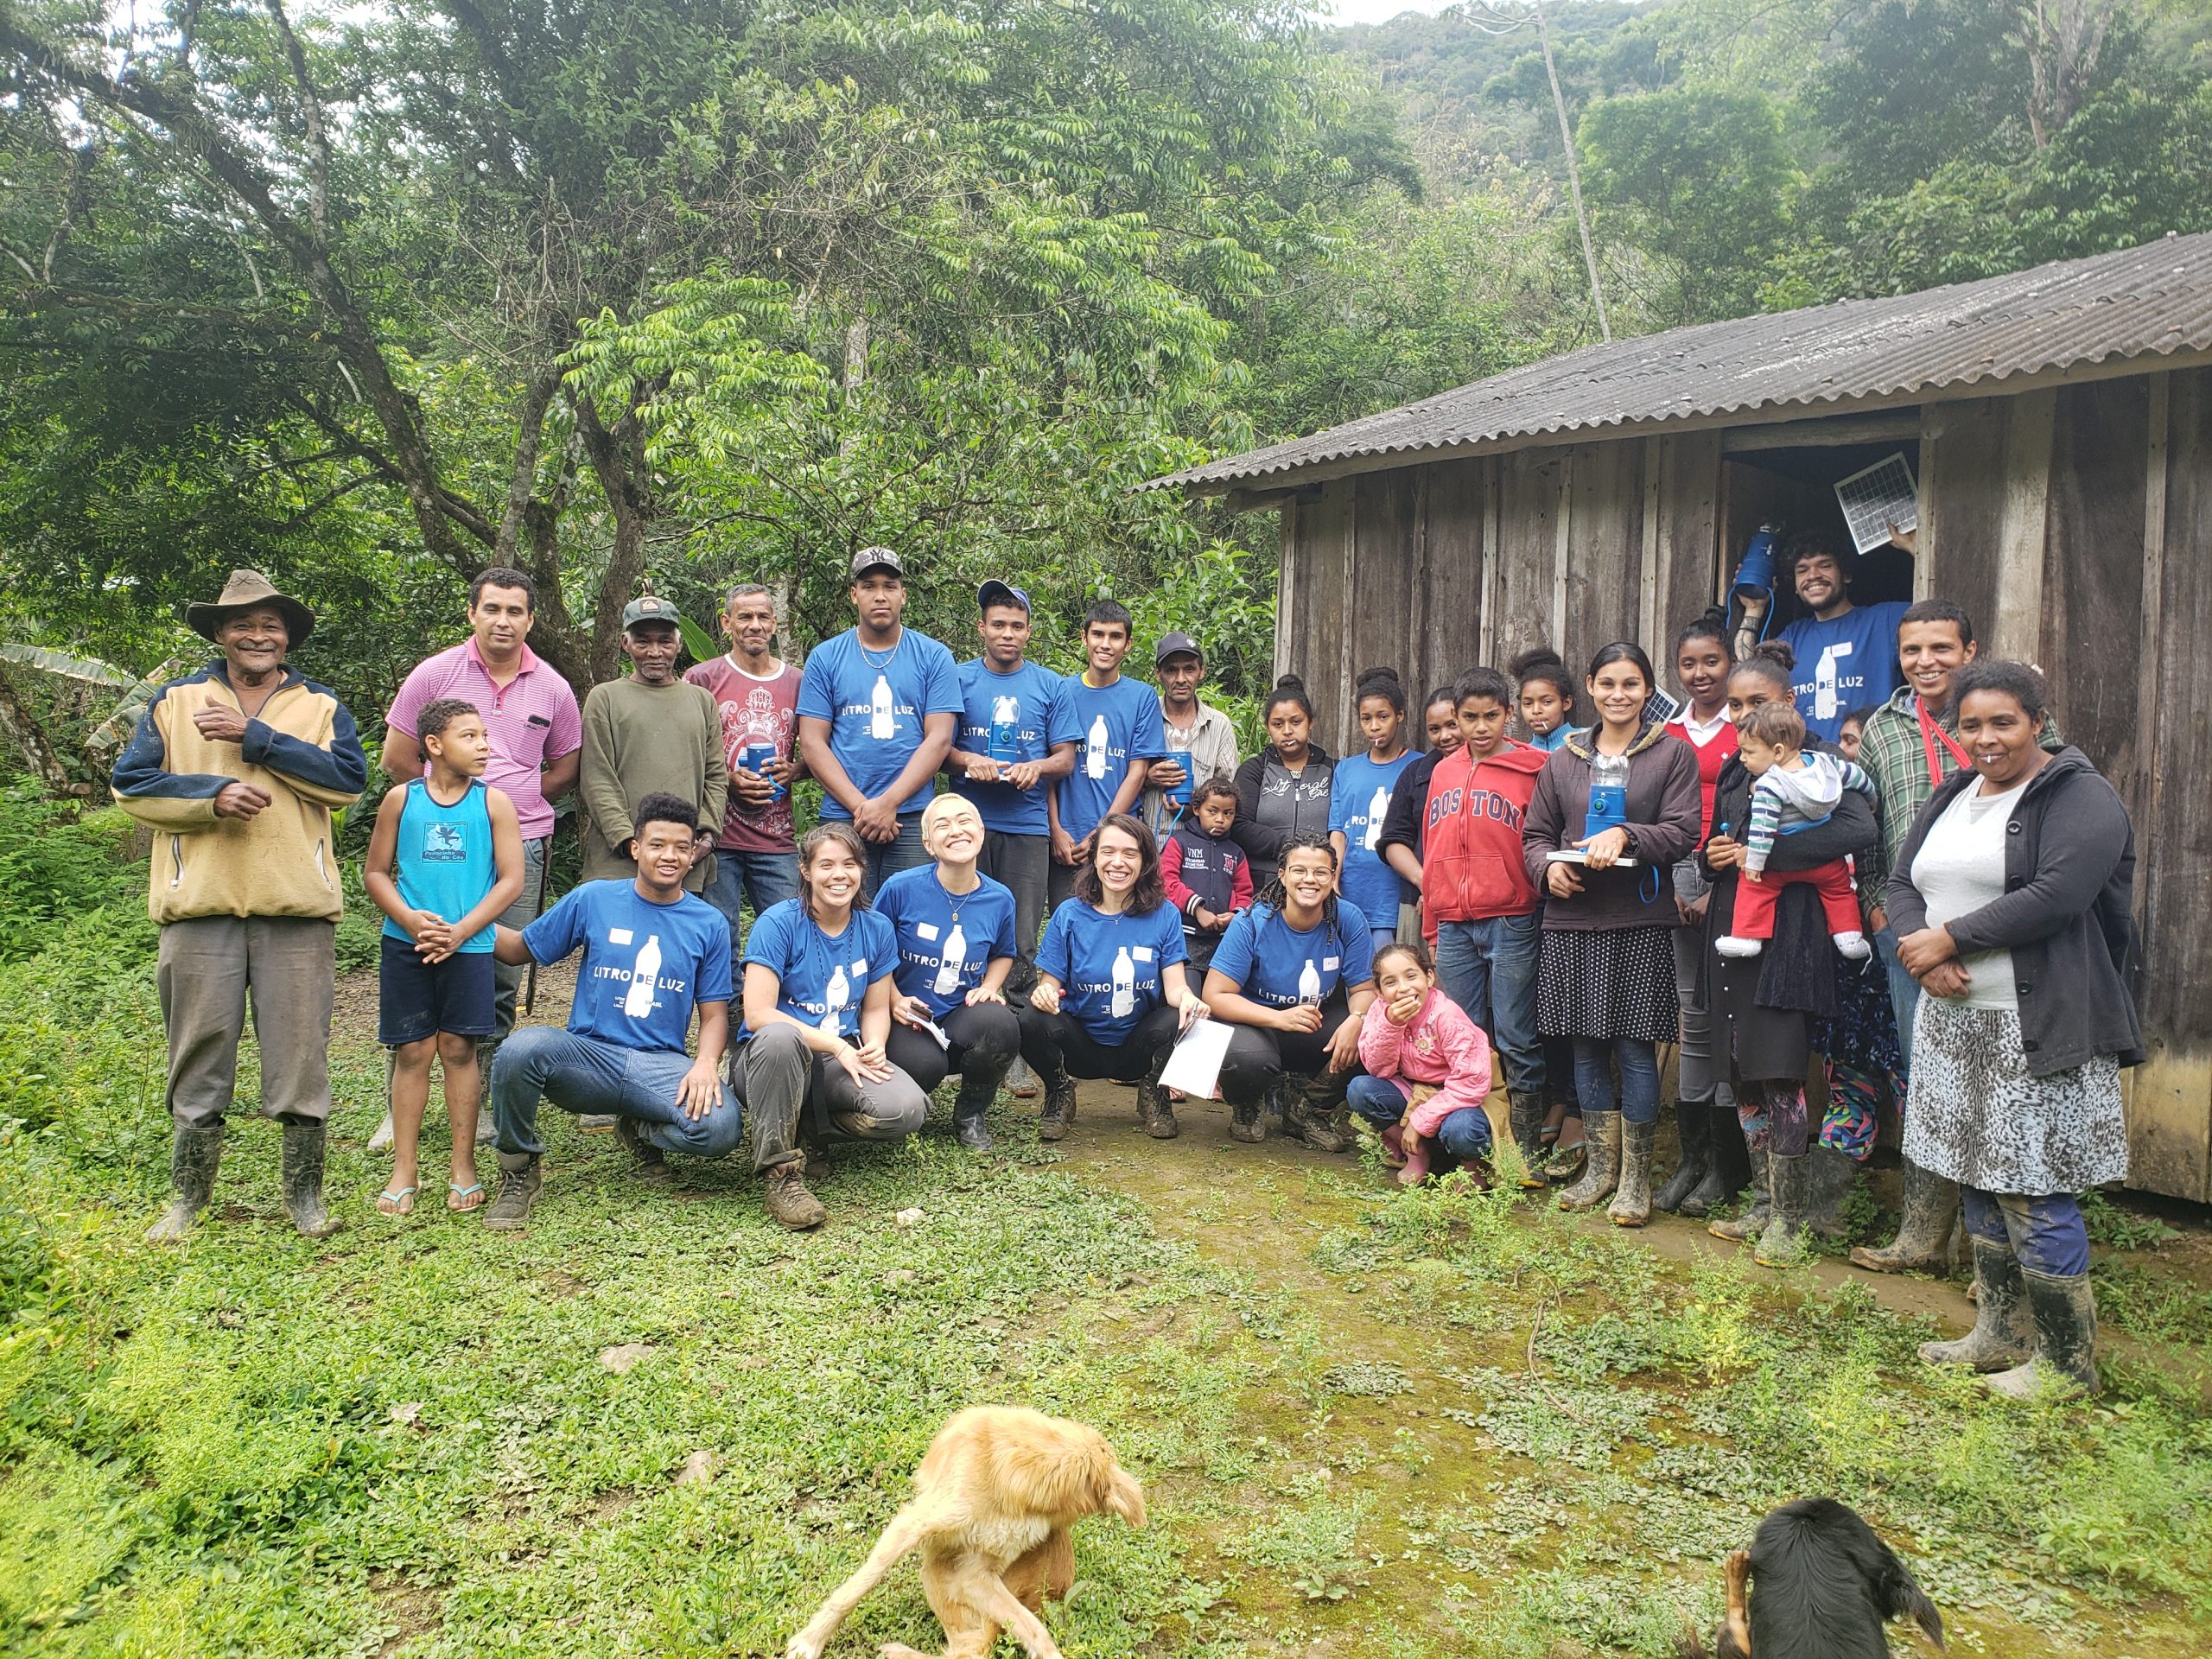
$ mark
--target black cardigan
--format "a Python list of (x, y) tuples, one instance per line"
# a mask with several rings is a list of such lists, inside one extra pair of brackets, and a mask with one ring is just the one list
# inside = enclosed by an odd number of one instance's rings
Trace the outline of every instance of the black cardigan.
[[(1262, 873), (1271, 874), (1279, 864), (1283, 844), (1288, 837), (1280, 830), (1260, 822), (1257, 815), (1263, 779), (1269, 766), (1281, 766), (1272, 744), (1263, 744), (1259, 751), (1242, 762), (1233, 778), (1240, 804), (1230, 836), (1245, 852), (1253, 864), (1255, 887), (1262, 882)], [(1307, 770), (1318, 766), (1324, 776), (1332, 779), (1334, 760), (1319, 742), (1308, 743)]]
[[(2114, 1055), (2123, 1067), (2139, 1065), (2146, 1055), (2128, 981), (2139, 941), (2133, 913), (2133, 840), (2131, 820), (2118, 795), (2077, 747), (2062, 747), (2028, 784), (2006, 828), (2005, 894), (1946, 925), (1961, 956), (2002, 949), (2011, 950), (2027, 1070), (2043, 1077), (2075, 1067), (2099, 1055)], [(1965, 789), (1980, 787), (1980, 774), (1966, 770), (1947, 780), (1919, 813), (1892, 869), (1886, 910), (1899, 940), (1928, 926), (1926, 900), (1911, 881), (1912, 865), (1933, 823)]]

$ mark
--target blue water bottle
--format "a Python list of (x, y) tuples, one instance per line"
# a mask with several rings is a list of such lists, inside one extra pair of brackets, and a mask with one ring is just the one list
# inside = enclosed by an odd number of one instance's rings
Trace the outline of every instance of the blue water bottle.
[(1626, 757), (1599, 753), (1592, 758), (1589, 796), (1584, 829), (1586, 840), (1625, 823), (1625, 798), (1630, 766)]
[(1018, 698), (1009, 694), (995, 696), (988, 736), (988, 756), (1003, 766), (1015, 763), (1019, 759), (1019, 734), (1020, 707)]
[[(741, 757), (741, 763), (744, 769), (766, 777), (778, 758), (775, 745), (756, 740), (749, 740)], [(786, 792), (783, 785), (771, 779), (771, 804), (780, 803), (785, 798)]]
[(1183, 774), (1181, 781), (1165, 791), (1165, 798), (1173, 803), (1178, 812), (1187, 811), (1193, 796), (1195, 782), (1194, 767), (1188, 751), (1174, 751), (1165, 757), (1179, 764)]

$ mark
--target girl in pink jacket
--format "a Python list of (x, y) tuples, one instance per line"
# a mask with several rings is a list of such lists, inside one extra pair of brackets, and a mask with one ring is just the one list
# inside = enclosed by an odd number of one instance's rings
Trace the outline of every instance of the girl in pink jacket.
[(1493, 1129), (1483, 1105), (1491, 1082), (1491, 1046), (1481, 1028), (1436, 985), (1430, 957), (1420, 944), (1390, 944), (1374, 954), (1376, 995), (1363, 1020), (1358, 1049), (1364, 1072), (1352, 1078), (1346, 1098), (1352, 1109), (1377, 1128), (1401, 1185), (1415, 1185), (1429, 1176), (1432, 1158), (1470, 1166), (1480, 1179), (1487, 1177)]

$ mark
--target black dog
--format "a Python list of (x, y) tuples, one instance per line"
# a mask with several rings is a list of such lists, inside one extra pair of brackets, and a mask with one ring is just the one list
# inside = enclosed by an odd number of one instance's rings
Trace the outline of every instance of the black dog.
[[(1885, 1626), (1888, 1620), (1910, 1615), (1936, 1646), (1944, 1644), (1940, 1615), (1897, 1555), (1853, 1510), (1833, 1498), (1798, 1499), (1775, 1510), (1761, 1522), (1749, 1551), (1733, 1551), (1726, 1561), (1727, 1609), (1715, 1636), (1713, 1659), (1885, 1659), (1890, 1653)], [(1707, 1659), (1704, 1645), (1692, 1631), (1681, 1646), (1683, 1659)], [(1746, 1579), (1755, 1580), (1755, 1592), (1746, 1599)]]

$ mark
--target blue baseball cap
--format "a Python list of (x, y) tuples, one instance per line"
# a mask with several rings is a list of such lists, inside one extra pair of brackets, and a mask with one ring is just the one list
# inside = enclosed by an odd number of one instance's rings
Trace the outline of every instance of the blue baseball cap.
[(998, 579), (992, 579), (982, 583), (977, 591), (978, 609), (985, 612), (996, 606), (1018, 606), (1026, 614), (1031, 612), (1030, 600), (1025, 591)]

